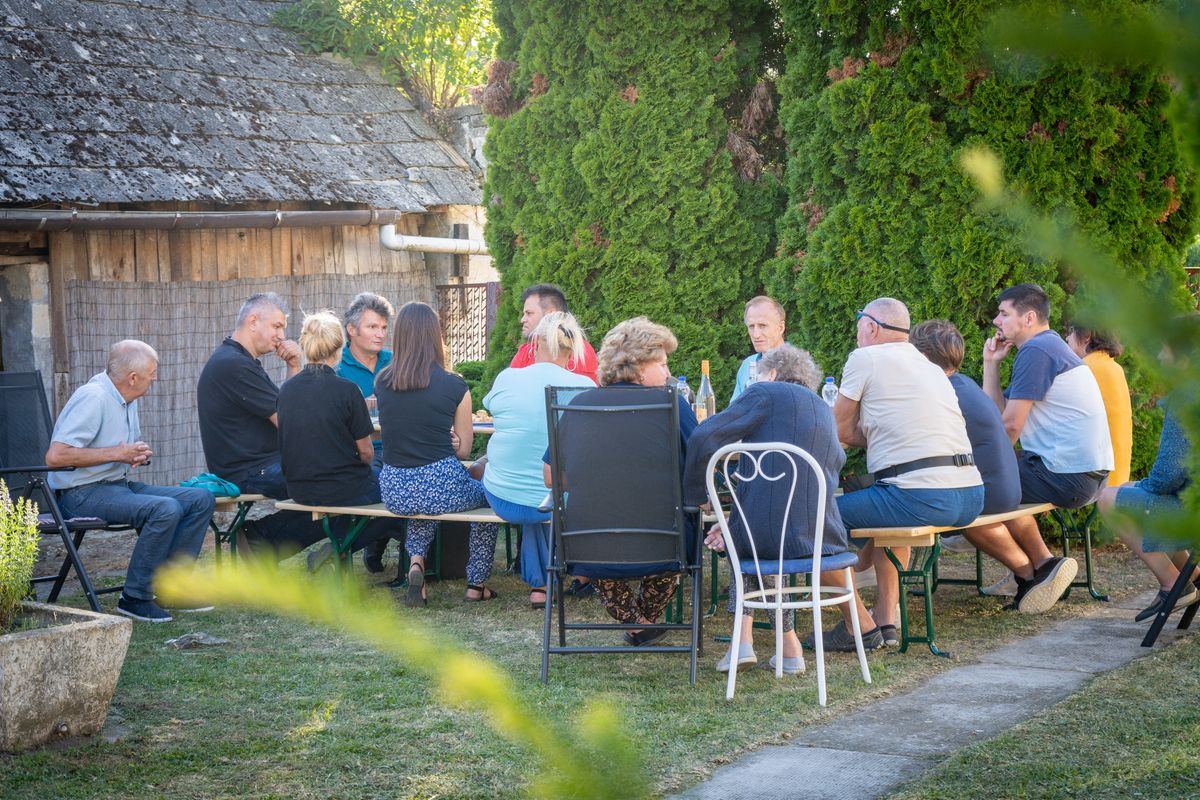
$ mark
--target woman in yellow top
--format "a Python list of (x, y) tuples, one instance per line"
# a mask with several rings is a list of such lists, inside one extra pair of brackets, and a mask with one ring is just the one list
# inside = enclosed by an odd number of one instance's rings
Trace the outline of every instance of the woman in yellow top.
[(1091, 370), (1099, 386), (1106, 412), (1113, 451), (1115, 467), (1109, 474), (1108, 486), (1120, 486), (1130, 479), (1132, 435), (1131, 400), (1124, 370), (1114, 359), (1122, 354), (1123, 348), (1116, 337), (1086, 327), (1080, 323), (1072, 322), (1067, 327), (1066, 342)]

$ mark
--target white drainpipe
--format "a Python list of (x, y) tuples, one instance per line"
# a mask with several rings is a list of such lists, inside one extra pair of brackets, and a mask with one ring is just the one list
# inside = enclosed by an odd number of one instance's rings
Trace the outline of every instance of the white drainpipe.
[(397, 233), (394, 223), (380, 226), (380, 239), (382, 246), (390, 250), (473, 255), (488, 255), (489, 251), (486, 242), (479, 240), (401, 235)]

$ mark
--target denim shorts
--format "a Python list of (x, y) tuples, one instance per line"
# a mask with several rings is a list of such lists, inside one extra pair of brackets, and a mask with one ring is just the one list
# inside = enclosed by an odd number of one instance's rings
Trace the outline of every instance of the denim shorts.
[[(861, 528), (896, 527), (928, 525), (941, 526), (966, 526), (981, 514), (984, 500), (984, 485), (960, 488), (904, 489), (885, 482), (877, 482), (869, 488), (844, 494), (836, 499), (839, 511), (848, 532)], [(869, 540), (851, 537), (850, 542), (861, 549)]]
[[(1115, 508), (1132, 516), (1140, 514), (1147, 515), (1158, 512), (1181, 511), (1182, 503), (1178, 495), (1172, 494), (1155, 494), (1135, 485), (1119, 487), (1115, 500)], [(1161, 540), (1145, 534), (1142, 541), (1143, 552), (1161, 552), (1172, 553), (1182, 548), (1180, 543)]]

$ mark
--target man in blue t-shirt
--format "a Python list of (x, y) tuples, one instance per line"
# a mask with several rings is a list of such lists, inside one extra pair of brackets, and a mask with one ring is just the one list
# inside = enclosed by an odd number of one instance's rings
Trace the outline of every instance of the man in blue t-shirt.
[[(1092, 502), (1101, 490), (1114, 463), (1105, 410), (1099, 388), (1092, 373), (1049, 326), (1049, 299), (1042, 287), (1026, 283), (1007, 288), (999, 295), (999, 311), (993, 322), (998, 332), (985, 342), (983, 353), (983, 389), (999, 409), (1010, 441), (1020, 441), (1022, 449), (1018, 456), (1022, 503), (1051, 503), (1064, 508), (1079, 508)], [(1051, 556), (1033, 517), (1022, 517), (1002, 525), (1030, 562), (1015, 571), (1017, 590), (1013, 605), (1023, 613), (1039, 613), (1050, 608), (1069, 587), (1079, 567), (1074, 559)], [(1000, 391), (1000, 364), (1016, 348), (1008, 391)], [(976, 545), (991, 555), (993, 547), (985, 539), (1004, 536), (998, 531), (975, 533)]]
[[(346, 340), (341, 359), (335, 371), (337, 375), (355, 383), (363, 394), (372, 417), (377, 417), (375, 397), (375, 377), (392, 361), (392, 352), (386, 348), (390, 320), (394, 313), (393, 305), (381, 296), (368, 292), (361, 292), (353, 299), (344, 316)], [(368, 572), (379, 573), (385, 569), (382, 558), (387, 546), (388, 537), (372, 540), (363, 550), (363, 563)], [(382, 470), (382, 439), (376, 438), (373, 443), (375, 454), (371, 467)]]
[(734, 391), (730, 400), (731, 404), (750, 385), (756, 381), (757, 367), (763, 353), (784, 343), (786, 312), (779, 302), (769, 296), (761, 295), (751, 299), (745, 306), (744, 321), (750, 339), (755, 352), (743, 360), (737, 373)]

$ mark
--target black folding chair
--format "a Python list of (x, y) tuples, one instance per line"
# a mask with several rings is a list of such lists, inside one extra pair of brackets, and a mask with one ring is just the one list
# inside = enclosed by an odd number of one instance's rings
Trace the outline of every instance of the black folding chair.
[[(1197, 563), (1197, 550), (1189, 550), (1187, 559), (1160, 610), (1153, 619), (1150, 627), (1141, 644), (1144, 647), (1152, 647), (1175, 608), (1177, 601), (1183, 594), (1191, 581), (1191, 576)], [(1197, 607), (1200, 603), (1194, 603), (1183, 611), (1182, 615), (1177, 625), (1177, 630), (1188, 630), (1197, 612)]]
[(95, 589), (78, 553), (86, 531), (101, 529), (117, 531), (133, 529), (127, 525), (112, 525), (100, 518), (65, 518), (44, 476), (50, 471), (68, 471), (75, 468), (50, 468), (43, 461), (49, 447), (53, 428), (41, 375), (36, 372), (0, 372), (0, 477), (5, 480), (12, 496), (28, 498), (37, 504), (39, 512), (39, 529), (43, 534), (59, 534), (66, 552), (62, 565), (56, 574), (33, 578), (32, 584), (54, 582), (47, 600), (54, 603), (73, 567), (93, 611), (101, 611), (97, 595), (122, 590), (123, 586)]
[[(548, 680), (550, 654), (607, 653), (689, 653), (691, 682), (695, 684), (701, 638), (701, 606), (699, 510), (682, 505), (679, 417), (675, 387), (616, 387), (590, 388), (546, 387), (552, 482), (552, 537), (547, 582), (541, 677), (542, 685)], [(566, 622), (563, 585), (568, 575), (582, 570), (596, 578), (628, 578), (633, 572), (642, 577), (663, 572), (687, 572), (691, 579), (691, 623), (641, 624)], [(586, 630), (632, 631), (641, 629), (687, 631), (690, 642), (685, 646), (567, 646), (567, 631)], [(551, 646), (552, 623), (557, 609), (558, 645)]]

